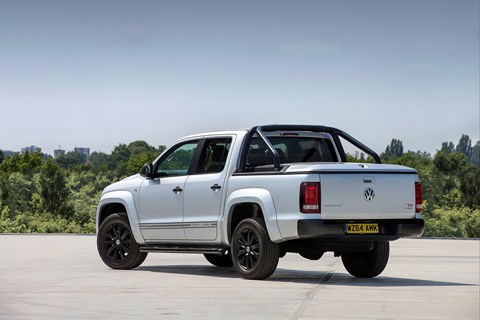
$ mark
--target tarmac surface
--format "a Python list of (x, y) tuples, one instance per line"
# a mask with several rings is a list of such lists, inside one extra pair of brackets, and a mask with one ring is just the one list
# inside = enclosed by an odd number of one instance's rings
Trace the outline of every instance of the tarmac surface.
[(210, 265), (202, 255), (152, 253), (138, 269), (126, 271), (111, 270), (103, 264), (96, 251), (96, 237), (89, 235), (0, 235), (0, 251), (2, 255), (0, 267), (0, 319), (203, 319), (291, 319), (480, 319), (480, 240), (403, 239), (391, 243), (390, 259), (386, 269), (379, 277), (372, 279), (357, 279), (347, 273), (339, 259), (328, 253), (318, 261), (306, 260), (295, 254), (286, 254), (272, 277), (263, 281), (244, 280), (231, 268), (218, 268)]

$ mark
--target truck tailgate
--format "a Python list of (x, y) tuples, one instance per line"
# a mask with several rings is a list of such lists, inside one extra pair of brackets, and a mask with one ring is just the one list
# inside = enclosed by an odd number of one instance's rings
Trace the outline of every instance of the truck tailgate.
[(342, 173), (336, 172), (335, 174), (325, 173), (320, 173), (321, 189), (321, 213), (322, 219), (339, 220), (399, 219), (412, 219), (415, 215), (415, 182), (418, 178), (417, 174), (400, 173), (384, 173), (352, 172)]

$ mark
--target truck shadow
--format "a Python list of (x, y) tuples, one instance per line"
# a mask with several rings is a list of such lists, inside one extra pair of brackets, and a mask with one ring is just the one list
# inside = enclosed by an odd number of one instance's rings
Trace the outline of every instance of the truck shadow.
[(140, 266), (134, 270), (141, 271), (146, 271), (158, 273), (176, 274), (183, 275), (196, 275), (217, 277), (224, 278), (240, 278), (240, 277), (233, 267), (220, 267), (196, 265), (170, 265), (166, 266)]
[[(274, 282), (283, 282), (305, 284), (317, 284), (329, 286), (345, 286), (368, 287), (442, 287), (465, 286), (478, 286), (475, 284), (441, 281), (406, 278), (400, 278), (385, 276), (381, 276), (371, 279), (356, 278), (346, 273), (338, 272), (306, 271), (277, 268), (274, 274), (269, 278), (263, 281)], [(142, 266), (135, 269), (138, 271), (144, 271), (158, 273), (185, 275), (192, 275), (207, 276), (217, 278), (235, 278), (242, 279), (238, 273), (232, 268), (221, 268), (212, 266), (192, 265), (170, 265), (168, 266)]]
[(269, 280), (281, 282), (293, 282), (319, 284), (330, 286), (347, 286), (370, 287), (439, 287), (462, 286), (476, 286), (476, 284), (420, 279), (390, 277), (381, 275), (375, 278), (356, 278), (347, 273), (337, 272), (332, 273), (317, 271), (303, 271), (282, 269), (278, 268), (274, 274)]

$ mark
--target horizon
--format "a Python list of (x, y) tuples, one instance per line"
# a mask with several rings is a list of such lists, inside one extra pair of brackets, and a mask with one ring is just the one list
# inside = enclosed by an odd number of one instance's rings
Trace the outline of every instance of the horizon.
[[(171, 146), (174, 142), (174, 141), (169, 145), (162, 144), (158, 145), (151, 145), (148, 141), (142, 140), (135, 140), (128, 142), (122, 142), (115, 145), (110, 151), (97, 150), (93, 150), (87, 145), (79, 146), (75, 144), (73, 148), (69, 149), (59, 146), (59, 149), (53, 149), (52, 152), (47, 152), (40, 146), (35, 145), (25, 146), (16, 150), (10, 149), (4, 149), (0, 147), (0, 151), (6, 152), (21, 153), (23, 152), (22, 149), (34, 147), (39, 148), (42, 154), (44, 154), (54, 157), (54, 150), (62, 150), (66, 153), (71, 152), (75, 152), (74, 148), (86, 148), (90, 149), (90, 155), (95, 152), (100, 153), (104, 153), (110, 155), (117, 146), (121, 144), (128, 145), (136, 141), (144, 141), (149, 145), (156, 148), (163, 146), (167, 148)], [(433, 157), (436, 153), (440, 151), (442, 146), (442, 143), (446, 142), (448, 143), (452, 142), (456, 146), (457, 146), (461, 137), (461, 135), (457, 141), (443, 141), (439, 143), (439, 147), (432, 152), (425, 150), (411, 150), (408, 146), (404, 145), (402, 139), (396, 139), (401, 141), (403, 145), (405, 151), (403, 152), (404, 154), (409, 152), (420, 153), (424, 153), (428, 154)], [(390, 144), (391, 141), (397, 138), (392, 138), (388, 144), (381, 150), (377, 150), (373, 149), (376, 153), (380, 154), (384, 153), (386, 149)], [(474, 147), (480, 140), (474, 140), (469, 136), (471, 140), (471, 146)]]

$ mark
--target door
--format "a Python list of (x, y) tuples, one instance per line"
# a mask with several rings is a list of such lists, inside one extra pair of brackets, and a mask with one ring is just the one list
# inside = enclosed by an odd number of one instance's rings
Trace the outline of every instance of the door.
[(189, 176), (185, 184), (184, 199), (184, 225), (186, 238), (190, 240), (215, 240), (217, 233), (217, 223), (220, 213), (222, 200), (225, 195), (225, 184), (227, 172), (229, 150), (232, 143), (232, 137), (226, 138), (217, 138), (207, 139), (203, 145), (198, 164), (195, 174)]
[(199, 141), (195, 140), (180, 143), (172, 148), (154, 164), (154, 179), (145, 179), (139, 191), (139, 220), (141, 231), (146, 241), (165, 240), (185, 240), (185, 235), (183, 224), (183, 205), (185, 184)]

